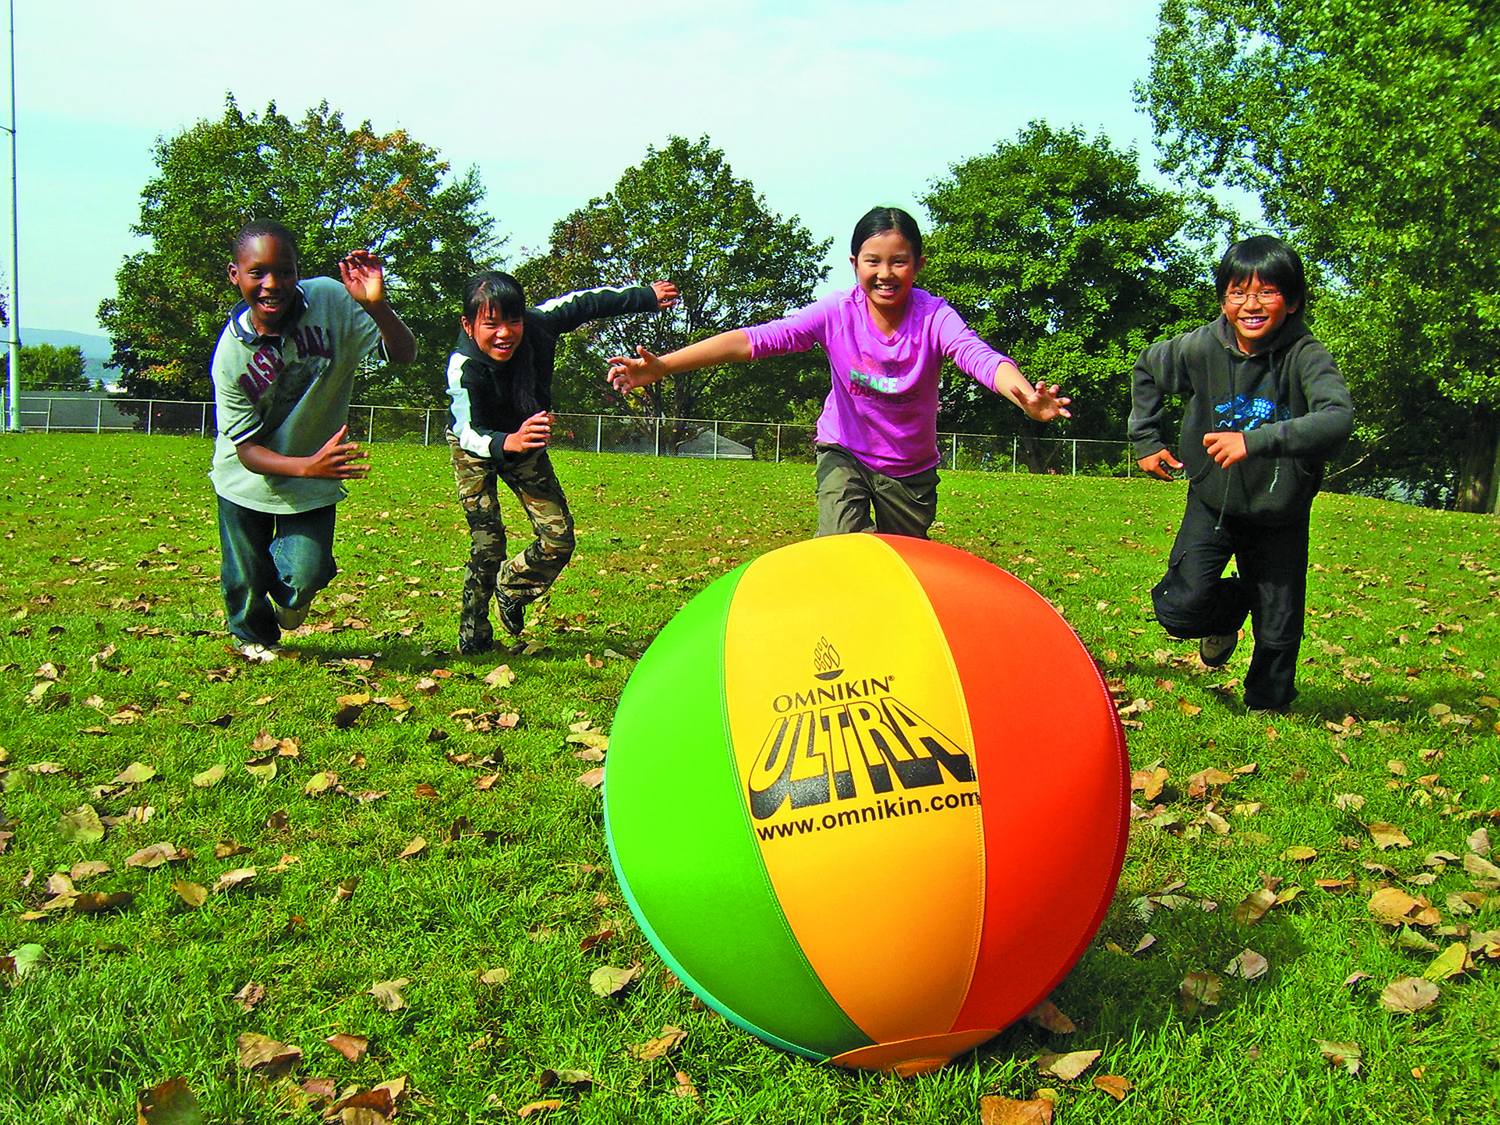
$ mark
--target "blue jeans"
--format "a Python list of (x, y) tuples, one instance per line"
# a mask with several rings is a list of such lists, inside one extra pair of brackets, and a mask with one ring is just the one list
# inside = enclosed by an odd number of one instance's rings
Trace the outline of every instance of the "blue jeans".
[(308, 604), (338, 573), (333, 554), (335, 504), (297, 514), (270, 514), (247, 508), (218, 496), (218, 516), (222, 555), (221, 578), (229, 631), (242, 641), (270, 645), (279, 642), (280, 630), (266, 595), (285, 608), (298, 609)]

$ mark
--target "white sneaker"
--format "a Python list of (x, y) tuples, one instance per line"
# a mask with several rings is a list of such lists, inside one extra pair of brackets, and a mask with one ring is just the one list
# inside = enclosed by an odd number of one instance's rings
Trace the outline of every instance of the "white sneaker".
[(279, 645), (266, 646), (258, 643), (241, 641), (237, 643), (237, 647), (246, 660), (252, 663), (267, 663), (274, 662), (278, 657), (281, 651)]
[(281, 629), (288, 631), (299, 628), (305, 621), (310, 611), (310, 604), (297, 609), (281, 606), (274, 599), (270, 599), (274, 615)]

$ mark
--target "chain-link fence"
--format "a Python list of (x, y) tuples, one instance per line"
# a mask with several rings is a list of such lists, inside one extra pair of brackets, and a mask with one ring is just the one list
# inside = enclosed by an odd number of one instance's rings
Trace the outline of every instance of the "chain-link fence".
[[(553, 449), (713, 459), (813, 463), (814, 430), (811, 426), (771, 423), (554, 413)], [(212, 403), (98, 396), (22, 394), (19, 399), (21, 428), (43, 432), (122, 432), (213, 437), (215, 420)], [(940, 433), (938, 439), (943, 469), (1076, 475), (1125, 476), (1138, 471), (1129, 445), (1125, 442)], [(355, 441), (431, 445), (445, 442), (446, 409), (351, 406), (349, 423), (350, 437)]]

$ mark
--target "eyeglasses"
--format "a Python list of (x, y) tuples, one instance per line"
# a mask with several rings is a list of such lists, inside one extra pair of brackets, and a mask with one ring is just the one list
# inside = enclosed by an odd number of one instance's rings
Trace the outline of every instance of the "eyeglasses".
[(1255, 291), (1247, 291), (1240, 289), (1231, 289), (1226, 292), (1224, 299), (1225, 303), (1236, 306), (1242, 305), (1252, 297), (1258, 298), (1261, 303), (1270, 304), (1275, 303), (1283, 299), (1283, 295), (1280, 290), (1274, 287), (1267, 286)]

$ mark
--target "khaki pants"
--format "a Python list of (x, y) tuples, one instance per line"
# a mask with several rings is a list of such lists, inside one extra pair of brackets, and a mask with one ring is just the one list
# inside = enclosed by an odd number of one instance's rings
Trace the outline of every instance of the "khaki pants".
[(927, 539), (928, 529), (936, 517), (938, 473), (935, 468), (905, 477), (893, 477), (868, 468), (842, 446), (818, 442), (816, 468), (818, 516), (817, 536), (874, 530), (881, 533)]

